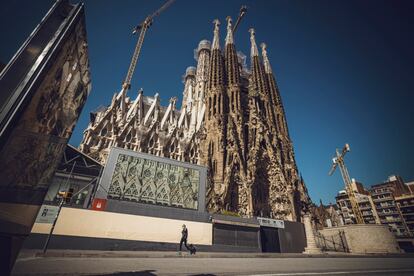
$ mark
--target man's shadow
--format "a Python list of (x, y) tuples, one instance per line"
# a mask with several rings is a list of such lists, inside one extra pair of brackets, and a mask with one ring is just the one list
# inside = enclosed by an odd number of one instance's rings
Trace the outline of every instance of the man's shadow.
[(107, 276), (156, 276), (158, 275), (154, 273), (152, 273), (156, 271), (154, 270), (145, 270), (141, 271), (125, 272), (117, 272), (106, 274), (103, 275)]
[[(106, 276), (157, 276), (157, 274), (153, 273), (156, 270), (144, 270), (144, 271), (126, 272), (118, 272), (107, 274), (103, 274)], [(190, 276), (216, 276), (216, 274), (204, 273), (200, 274), (193, 274)]]

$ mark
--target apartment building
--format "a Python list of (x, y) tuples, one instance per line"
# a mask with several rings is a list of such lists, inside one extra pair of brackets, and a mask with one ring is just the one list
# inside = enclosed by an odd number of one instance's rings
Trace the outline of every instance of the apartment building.
[(414, 193), (410, 194), (408, 194), (400, 196), (395, 198), (396, 204), (402, 216), (405, 223), (405, 225), (408, 229), (409, 233), (413, 238), (414, 236)]
[[(369, 192), (364, 188), (363, 184), (359, 182), (352, 178), (351, 186), (353, 190), (364, 220), (365, 224), (372, 224), (381, 223), (375, 209), (372, 199)], [(342, 217), (344, 224), (354, 224), (356, 220), (352, 208), (352, 206), (347, 193), (345, 190), (341, 190), (336, 197), (336, 201)]]
[(379, 184), (373, 185), (370, 190), (371, 196), (379, 217), (381, 224), (387, 224), (397, 237), (408, 236), (411, 234), (410, 233), (399, 207), (397, 206), (396, 199), (404, 195), (405, 194), (409, 194), (410, 192), (408, 188), (399, 176), (390, 176), (386, 182)]

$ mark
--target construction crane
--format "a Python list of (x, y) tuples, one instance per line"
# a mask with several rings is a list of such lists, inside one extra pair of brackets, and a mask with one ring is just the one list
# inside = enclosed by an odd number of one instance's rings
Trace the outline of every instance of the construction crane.
[(241, 6), (239, 15), (237, 20), (233, 28), (233, 32), (234, 34), (240, 22), (246, 13), (247, 11), (247, 6), (243, 6), (245, 5)]
[(148, 29), (152, 24), (154, 18), (159, 15), (172, 4), (176, 0), (168, 0), (156, 11), (150, 15), (146, 17), (144, 21), (133, 29), (132, 34), (136, 34), (139, 30), (140, 32), (134, 51), (130, 64), (126, 77), (122, 85), (121, 96), (122, 94), (122, 111), (125, 115), (125, 96), (126, 92), (130, 89), (132, 77), (135, 70), (138, 59), (139, 58), (145, 35)]
[(352, 210), (355, 216), (356, 222), (358, 224), (365, 224), (363, 217), (356, 198), (352, 185), (351, 179), (350, 177), (344, 161), (345, 154), (351, 150), (349, 144), (345, 144), (345, 145), (341, 152), (339, 152), (339, 149), (336, 149), (336, 156), (332, 159), (333, 163), (331, 170), (329, 171), (329, 175), (332, 175), (339, 164), (340, 171), (345, 185), (346, 191), (351, 204)]

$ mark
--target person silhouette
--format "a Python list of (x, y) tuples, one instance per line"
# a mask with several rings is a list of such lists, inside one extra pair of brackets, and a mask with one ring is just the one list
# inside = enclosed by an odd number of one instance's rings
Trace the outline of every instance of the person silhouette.
[(189, 246), (187, 244), (188, 234), (188, 230), (185, 224), (182, 225), (181, 237), (179, 249), (180, 253), (182, 250), (182, 248), (183, 242), (187, 250), (190, 250)]

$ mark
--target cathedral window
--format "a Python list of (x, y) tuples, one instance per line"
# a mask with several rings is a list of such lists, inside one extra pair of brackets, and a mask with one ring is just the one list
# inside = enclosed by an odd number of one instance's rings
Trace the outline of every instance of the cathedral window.
[(234, 91), (232, 91), (231, 94), (231, 110), (234, 111), (235, 110), (234, 106), (235, 108), (234, 103)]
[(221, 96), (219, 96), (218, 99), (218, 107), (217, 108), (219, 113), (223, 112), (222, 111), (221, 104)]
[(153, 138), (151, 138), (149, 142), (149, 147), (152, 148), (153, 148), (155, 143)]
[(131, 133), (130, 133), (126, 136), (125, 141), (126, 142), (130, 142), (132, 137)]
[(216, 113), (216, 107), (217, 99), (216, 95), (214, 95), (213, 102), (213, 117)]
[(101, 134), (99, 135), (104, 136), (107, 134), (107, 128), (106, 127), (101, 130)]
[(211, 118), (211, 114), (212, 104), (211, 97), (209, 97), (208, 112), (208, 118), (210, 119)]

